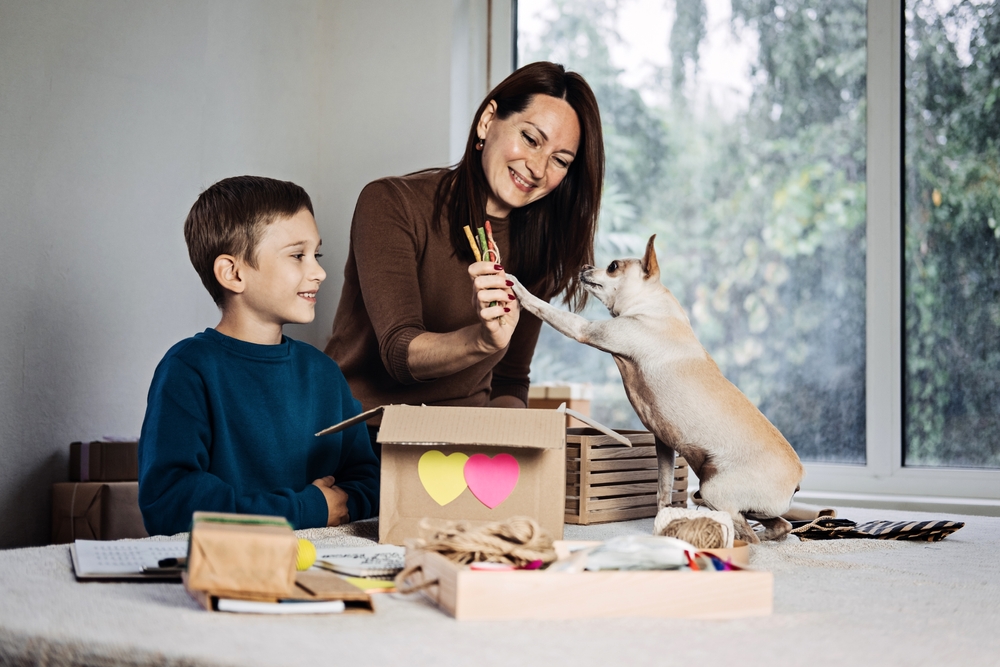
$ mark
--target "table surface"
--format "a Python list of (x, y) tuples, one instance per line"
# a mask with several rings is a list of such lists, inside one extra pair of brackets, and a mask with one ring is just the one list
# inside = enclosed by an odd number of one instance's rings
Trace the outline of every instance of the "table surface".
[[(996, 557), (1000, 543), (1000, 518), (966, 517), (838, 508), (839, 515), (859, 521), (949, 518), (966, 521), (966, 527), (939, 543), (856, 540), (800, 542), (794, 538), (753, 548), (751, 565), (775, 573), (774, 613), (770, 616), (726, 621), (632, 618), (557, 621), (455, 621), (420, 596), (376, 595), (374, 615), (284, 617), (209, 613), (198, 607), (177, 583), (75, 582), (67, 545), (0, 551), (3, 603), (0, 607), (0, 664), (95, 665), (304, 665), (330, 663), (357, 665), (590, 665), (739, 664), (743, 667), (789, 665), (996, 665), (1000, 654), (1000, 571)], [(299, 532), (319, 544), (369, 545), (378, 533), (373, 521), (345, 527)], [(566, 539), (602, 539), (621, 534), (650, 534), (652, 519), (593, 526), (566, 526)]]

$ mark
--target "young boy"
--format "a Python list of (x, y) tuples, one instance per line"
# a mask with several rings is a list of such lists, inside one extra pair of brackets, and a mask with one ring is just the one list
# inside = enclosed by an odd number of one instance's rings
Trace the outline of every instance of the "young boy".
[(184, 228), (190, 259), (223, 315), (218, 325), (172, 346), (158, 366), (152, 380), (139, 445), (139, 505), (149, 534), (172, 534), (189, 530), (193, 511), (202, 510), (285, 516), (296, 529), (336, 525), (373, 516), (378, 511), (379, 467), (363, 422), (340, 433), (315, 438), (315, 432), (359, 413), (361, 404), (353, 398), (338, 365), (314, 347), (282, 336), (283, 324), (312, 322), (317, 292), (326, 275), (318, 263), (320, 240), (309, 195), (296, 184), (261, 177), (243, 176), (222, 180), (204, 191), (189, 212)]

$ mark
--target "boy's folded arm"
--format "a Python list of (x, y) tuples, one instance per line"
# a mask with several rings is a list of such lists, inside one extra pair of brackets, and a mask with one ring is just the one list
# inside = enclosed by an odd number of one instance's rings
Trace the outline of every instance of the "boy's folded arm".
[(321, 491), (303, 481), (304, 489), (281, 488), (253, 494), (238, 494), (233, 486), (218, 476), (208, 472), (212, 439), (205, 385), (198, 373), (179, 360), (174, 359), (159, 366), (151, 386), (139, 447), (139, 503), (147, 531), (151, 534), (173, 534), (189, 530), (193, 511), (212, 511), (285, 516), (296, 528), (321, 527), (327, 524), (327, 505)]
[(191, 517), (194, 511), (209, 511), (280, 516), (287, 518), (295, 529), (327, 526), (327, 502), (319, 489), (310, 484), (300, 491), (289, 489), (277, 489), (271, 492), (246, 495), (238, 495), (233, 487), (218, 477), (202, 470), (194, 471), (180, 471), (176, 469), (165, 473), (162, 477), (163, 483), (159, 485), (160, 494), (142, 505), (142, 512), (149, 534), (173, 534), (190, 530)]

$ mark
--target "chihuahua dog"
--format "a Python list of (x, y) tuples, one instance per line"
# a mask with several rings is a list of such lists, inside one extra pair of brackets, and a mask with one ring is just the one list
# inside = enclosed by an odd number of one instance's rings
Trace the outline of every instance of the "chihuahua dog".
[[(792, 526), (780, 516), (788, 510), (803, 475), (802, 463), (786, 439), (737, 387), (727, 380), (698, 340), (680, 303), (660, 282), (659, 268), (654, 248), (655, 235), (649, 239), (643, 259), (616, 259), (604, 271), (587, 265), (579, 274), (585, 289), (601, 301), (613, 315), (611, 320), (593, 321), (556, 308), (528, 292), (515, 278), (513, 287), (521, 306), (569, 337), (612, 354), (622, 376), (627, 395), (641, 422), (656, 437), (659, 474), (658, 503), (661, 508), (670, 503), (675, 451), (681, 453), (701, 482), (694, 502), (732, 514), (737, 537), (751, 543), (783, 538)], [(746, 519), (758, 521), (764, 528), (756, 533)]]

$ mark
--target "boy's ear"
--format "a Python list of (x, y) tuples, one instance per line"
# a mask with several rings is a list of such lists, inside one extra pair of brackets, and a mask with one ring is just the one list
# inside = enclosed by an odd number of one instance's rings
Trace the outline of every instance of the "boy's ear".
[(235, 256), (224, 254), (219, 256), (215, 259), (214, 266), (214, 275), (221, 286), (227, 291), (239, 294), (245, 290), (246, 284), (241, 274), (241, 267)]

